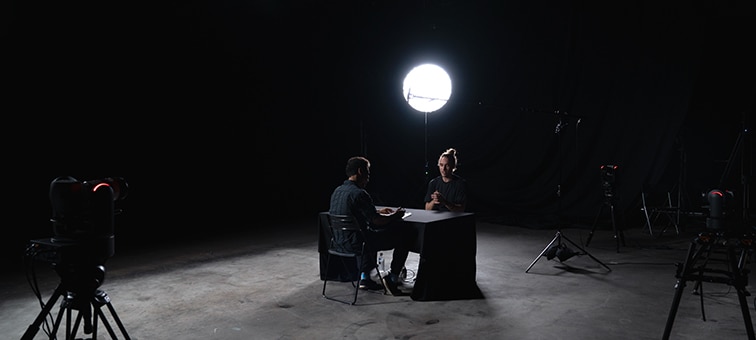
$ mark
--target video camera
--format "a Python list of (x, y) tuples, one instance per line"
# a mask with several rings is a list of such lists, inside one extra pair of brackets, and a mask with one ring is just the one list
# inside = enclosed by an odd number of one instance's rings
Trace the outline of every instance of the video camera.
[(30, 241), (36, 249), (36, 254), (43, 260), (57, 264), (102, 264), (114, 254), (114, 217), (116, 213), (115, 202), (126, 198), (128, 191), (128, 183), (121, 177), (109, 177), (95, 180), (81, 181), (69, 176), (62, 176), (53, 180), (50, 185), (49, 196), (52, 208), (52, 221), (54, 235), (52, 238), (40, 239)]
[(605, 200), (614, 201), (616, 194), (616, 173), (618, 170), (618, 166), (610, 164), (600, 165), (600, 171), (601, 183), (603, 191), (603, 196)]
[(733, 192), (729, 190), (713, 189), (703, 195), (706, 203), (708, 203), (708, 207), (709, 213), (706, 219), (706, 228), (713, 231), (729, 231), (736, 227), (736, 226), (731, 216), (735, 215), (734, 203), (735, 197)]

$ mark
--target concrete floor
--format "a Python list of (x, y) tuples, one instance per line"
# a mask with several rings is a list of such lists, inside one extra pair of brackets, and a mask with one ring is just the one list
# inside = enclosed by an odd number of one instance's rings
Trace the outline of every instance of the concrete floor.
[[(662, 339), (675, 293), (676, 262), (684, 262), (689, 246), (699, 230), (690, 230), (653, 237), (640, 226), (625, 230), (625, 244), (617, 253), (612, 230), (599, 228), (586, 250), (612, 270), (607, 270), (586, 254), (561, 262), (538, 256), (555, 235), (555, 231), (513, 227), (477, 219), (477, 283), (484, 295), (484, 299), (445, 301), (421, 301), (361, 291), (357, 305), (353, 306), (327, 300), (321, 296), (322, 283), (318, 275), (317, 235), (314, 218), (275, 225), (269, 224), (266, 232), (240, 233), (217, 238), (141, 249), (124, 247), (108, 260), (106, 278), (100, 289), (105, 291), (131, 339), (157, 340), (168, 339), (434, 339)], [(693, 294), (694, 282), (688, 282), (680, 300), (671, 331), (671, 339), (743, 339), (748, 337), (735, 288), (725, 283), (703, 283), (704, 320), (700, 295)], [(0, 281), (0, 333), (3, 339), (20, 339), (42, 309), (25, 276), (27, 268), (12, 268)], [(42, 299), (46, 302), (60, 280), (47, 264), (33, 261)], [(563, 235), (579, 244), (584, 244), (590, 230), (586, 228), (563, 229)], [(412, 274), (418, 263), (418, 254), (412, 254), (407, 266)], [(111, 339), (101, 323), (96, 339)], [(33, 339), (48, 339), (44, 327), (40, 327)], [(343, 286), (345, 296), (351, 293), (351, 286), (347, 282)], [(106, 318), (113, 326), (113, 317), (106, 310)], [(82, 333), (80, 328), (77, 338), (91, 338)], [(749, 311), (754, 302), (748, 297)], [(536, 259), (535, 263), (526, 274), (526, 269)]]

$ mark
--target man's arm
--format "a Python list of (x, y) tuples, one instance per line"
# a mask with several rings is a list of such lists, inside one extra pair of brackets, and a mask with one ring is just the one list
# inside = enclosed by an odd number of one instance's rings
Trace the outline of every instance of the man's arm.
[(405, 209), (401, 208), (393, 209), (385, 207), (379, 210), (376, 210), (376, 214), (374, 216), (372, 220), (372, 224), (378, 226), (385, 225), (398, 220), (401, 220), (404, 214)]
[(445, 207), (451, 211), (456, 212), (464, 212), (465, 210), (465, 204), (463, 203), (452, 203), (446, 202), (448, 203), (443, 205), (447, 206)]
[[(442, 195), (440, 193), (436, 193), (438, 204), (443, 206), (450, 211), (455, 212), (465, 212), (465, 202), (459, 203), (455, 203), (448, 200)], [(426, 203), (426, 210), (433, 210), (434, 200), (430, 202), (430, 209), (428, 209), (428, 203)]]
[(435, 189), (436, 185), (435, 184), (436, 179), (432, 179), (428, 184), (427, 191), (425, 198), (426, 201), (424, 205), (425, 210), (434, 210), (434, 207), (436, 203), (437, 203), (435, 199), (433, 199), (433, 194), (436, 190)]

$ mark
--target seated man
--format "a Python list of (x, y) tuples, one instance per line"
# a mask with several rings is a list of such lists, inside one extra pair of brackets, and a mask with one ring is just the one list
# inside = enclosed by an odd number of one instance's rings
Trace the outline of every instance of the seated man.
[[(387, 208), (377, 209), (370, 194), (365, 190), (370, 174), (370, 161), (364, 157), (356, 156), (349, 159), (346, 166), (346, 180), (334, 190), (331, 196), (329, 212), (332, 214), (349, 215), (353, 216), (365, 233), (366, 252), (359, 260), (361, 273), (360, 287), (364, 289), (379, 290), (385, 286), (392, 295), (404, 295), (398, 287), (401, 283), (399, 275), (404, 266), (408, 256), (410, 247), (414, 242), (414, 229), (400, 223), (405, 210), (400, 208), (396, 209)], [(377, 282), (378, 272), (376, 255), (378, 251), (394, 249), (389, 273), (382, 278), (383, 287)]]
[(455, 174), (458, 162), (456, 149), (450, 148), (443, 152), (440, 156), (437, 164), (439, 169), (440, 175), (434, 178), (429, 182), (424, 200), (426, 210), (433, 210), (463, 212), (465, 211), (467, 202), (466, 183), (465, 179)]

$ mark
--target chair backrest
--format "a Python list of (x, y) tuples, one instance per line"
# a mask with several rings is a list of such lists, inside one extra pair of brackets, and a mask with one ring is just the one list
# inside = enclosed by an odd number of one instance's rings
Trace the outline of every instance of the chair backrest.
[(329, 224), (331, 232), (331, 241), (329, 247), (329, 251), (334, 251), (343, 254), (348, 254), (361, 255), (365, 240), (363, 232), (356, 220), (351, 215), (345, 215), (329, 214)]

